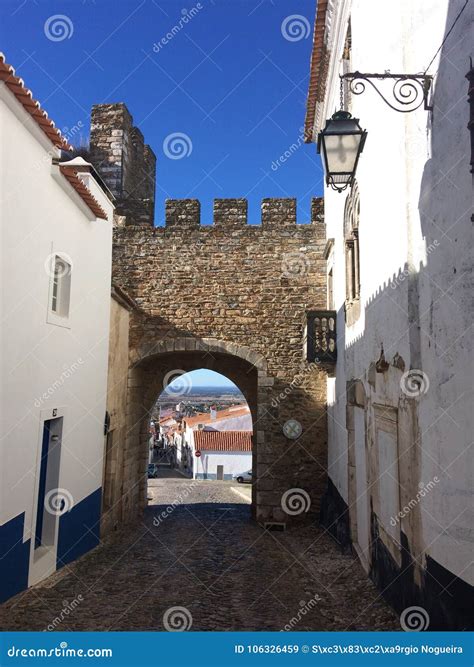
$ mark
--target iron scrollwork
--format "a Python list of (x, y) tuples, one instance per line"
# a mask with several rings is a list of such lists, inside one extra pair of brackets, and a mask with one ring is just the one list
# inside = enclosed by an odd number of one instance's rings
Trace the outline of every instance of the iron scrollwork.
[[(387, 72), (380, 74), (369, 74), (356, 71), (352, 73), (346, 73), (341, 76), (341, 80), (347, 80), (349, 84), (349, 90), (355, 95), (359, 95), (365, 92), (366, 87), (366, 83), (370, 84), (377, 93), (389, 107), (398, 112), (407, 113), (416, 110), (423, 104), (425, 110), (432, 111), (433, 107), (429, 104), (429, 94), (432, 82), (432, 76), (424, 74), (394, 74)], [(379, 89), (375, 81), (382, 81), (388, 79), (393, 80), (393, 84), (392, 91), (393, 101), (388, 99)]]

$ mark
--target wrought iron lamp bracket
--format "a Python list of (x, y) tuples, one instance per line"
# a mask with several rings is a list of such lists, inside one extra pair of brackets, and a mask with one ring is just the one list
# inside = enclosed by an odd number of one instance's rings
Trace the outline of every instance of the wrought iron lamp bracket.
[[(341, 83), (344, 80), (348, 81), (350, 92), (355, 95), (359, 95), (365, 92), (366, 87), (366, 83), (370, 84), (389, 107), (398, 112), (407, 113), (414, 111), (423, 104), (425, 110), (432, 111), (433, 107), (429, 102), (429, 95), (433, 78), (431, 75), (423, 74), (393, 74), (389, 72), (382, 73), (362, 73), (357, 71), (340, 75)], [(375, 82), (387, 79), (393, 80), (392, 96), (393, 100), (388, 99), (381, 91)]]

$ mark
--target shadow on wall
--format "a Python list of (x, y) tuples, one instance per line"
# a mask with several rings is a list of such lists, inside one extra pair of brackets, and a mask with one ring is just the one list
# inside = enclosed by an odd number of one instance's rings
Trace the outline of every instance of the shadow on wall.
[[(357, 369), (357, 375), (343, 387), (343, 377), (336, 377), (336, 397), (347, 402), (346, 422), (339, 432), (348, 439), (349, 473), (349, 507), (342, 498), (330, 478), (323, 506), (321, 522), (345, 549), (352, 544), (385, 598), (400, 612), (413, 605), (421, 605), (429, 614), (429, 630), (455, 630), (472, 628), (472, 601), (474, 590), (466, 581), (472, 535), (466, 516), (466, 498), (469, 494), (468, 455), (472, 435), (471, 410), (472, 346), (469, 330), (472, 325), (472, 233), (470, 219), (472, 208), (472, 177), (469, 171), (469, 136), (466, 128), (469, 117), (465, 74), (469, 70), (468, 11), (458, 26), (458, 54), (465, 47), (465, 72), (452, 64), (463, 60), (455, 54), (445, 58), (454, 45), (451, 39), (443, 49), (435, 90), (431, 132), (431, 157), (424, 166), (417, 205), (426, 249), (426, 262), (415, 267), (407, 264), (388, 280), (363, 306), (364, 334), (346, 345), (344, 335), (338, 339), (339, 356), (345, 354), (346, 368)], [(364, 481), (369, 491), (362, 506), (356, 474), (363, 474), (357, 450), (357, 416), (362, 418), (359, 434), (367, 467)], [(450, 28), (461, 7), (460, 2), (450, 2), (446, 25)], [(457, 100), (462, 112), (450, 113)], [(364, 226), (361, 214), (360, 239), (363, 244)], [(389, 457), (394, 447), (398, 454), (392, 462)], [(338, 312), (338, 322), (344, 322), (344, 311)], [(400, 321), (407, 323), (401, 337)], [(440, 561), (451, 564), (448, 570)], [(396, 489), (401, 495), (396, 503)]]

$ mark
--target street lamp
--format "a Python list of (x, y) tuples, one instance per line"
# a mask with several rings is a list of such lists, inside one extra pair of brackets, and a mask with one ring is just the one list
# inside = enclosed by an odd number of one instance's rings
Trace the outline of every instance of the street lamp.
[(331, 118), (327, 120), (325, 128), (319, 133), (317, 149), (322, 156), (326, 177), (326, 184), (331, 186), (335, 190), (341, 192), (353, 184), (359, 158), (365, 143), (367, 131), (361, 129), (358, 119), (353, 118), (349, 112), (340, 109)]

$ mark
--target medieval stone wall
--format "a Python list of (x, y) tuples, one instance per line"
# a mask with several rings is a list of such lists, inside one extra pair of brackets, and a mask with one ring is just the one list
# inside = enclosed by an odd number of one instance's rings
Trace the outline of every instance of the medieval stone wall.
[[(307, 311), (326, 307), (325, 262), (323, 256), (325, 232), (321, 199), (312, 200), (312, 224), (296, 225), (296, 202), (292, 199), (267, 199), (262, 202), (262, 225), (247, 225), (247, 202), (242, 199), (214, 201), (214, 225), (200, 225), (200, 206), (198, 200), (170, 200), (166, 202), (166, 225), (162, 227), (128, 225), (114, 229), (113, 277), (137, 303), (141, 313), (132, 315), (130, 335), (130, 362), (142, 368), (155, 362), (157, 353), (174, 353), (173, 362), (178, 369), (185, 368), (186, 351), (205, 350), (201, 341), (219, 341), (225, 348), (231, 371), (233, 346), (248, 350), (249, 372), (255, 359), (266, 360), (256, 370), (258, 403), (254, 418), (254, 468), (257, 478), (254, 497), (257, 518), (263, 521), (287, 521), (290, 517), (281, 507), (283, 493), (291, 489), (303, 489), (311, 501), (311, 512), (317, 511), (326, 479), (325, 375), (305, 360), (305, 323)], [(297, 438), (286, 437), (284, 427), (287, 420), (296, 420), (302, 427)], [(149, 365), (151, 379), (159, 372)], [(177, 339), (184, 351), (177, 356)], [(131, 417), (131, 423), (137, 422), (137, 413)], [(164, 389), (158, 382), (156, 392)]]
[(150, 146), (145, 144), (143, 135), (139, 129), (133, 126), (133, 119), (124, 103), (94, 105), (91, 112), (91, 122), (89, 158), (116, 199), (115, 219), (118, 224), (141, 224), (154, 225), (155, 182), (156, 158)]

